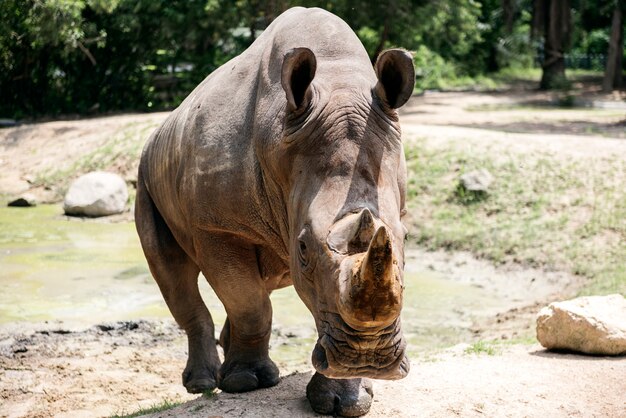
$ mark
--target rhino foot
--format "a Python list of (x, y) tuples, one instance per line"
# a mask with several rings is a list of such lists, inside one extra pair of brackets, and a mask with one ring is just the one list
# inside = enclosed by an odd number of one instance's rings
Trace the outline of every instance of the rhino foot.
[(192, 394), (202, 393), (207, 391), (211, 391), (217, 387), (216, 378), (216, 371), (220, 366), (214, 367), (196, 367), (194, 368), (188, 365), (185, 369), (182, 376), (183, 378), (183, 383), (188, 393), (194, 393)]
[(373, 397), (373, 393), (371, 381), (363, 378), (347, 379), (334, 379), (328, 378), (316, 372), (307, 386), (306, 393), (309, 401), (313, 409), (318, 413), (322, 414), (352, 417), (360, 416), (365, 414), (369, 411)]
[(252, 390), (274, 386), (279, 383), (279, 370), (272, 360), (268, 358), (260, 361), (254, 362), (224, 364), (220, 370), (218, 377), (218, 387), (223, 391), (232, 393), (252, 391)]

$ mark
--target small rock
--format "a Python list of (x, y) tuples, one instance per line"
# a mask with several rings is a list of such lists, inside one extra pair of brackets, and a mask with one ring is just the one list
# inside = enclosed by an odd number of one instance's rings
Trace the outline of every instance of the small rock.
[(64, 204), (64, 211), (68, 215), (98, 217), (120, 213), (124, 211), (128, 197), (128, 192), (126, 184), (122, 178), (116, 174), (107, 172), (92, 172), (80, 177), (72, 183), (65, 197)]
[(480, 169), (463, 174), (460, 178), (460, 185), (465, 189), (469, 191), (480, 192), (486, 192), (490, 186), (494, 179), (492, 175), (488, 170), (484, 169)]
[(545, 347), (549, 349), (564, 350), (600, 355), (619, 355), (626, 354), (626, 299), (618, 294), (604, 296), (596, 296), (582, 297), (566, 301), (552, 303), (540, 311), (537, 318), (537, 339)]
[(9, 207), (33, 207), (37, 205), (37, 200), (35, 196), (29, 193), (26, 193), (11, 201), (8, 204)]
[(17, 125), (17, 124), (16, 120), (12, 119), (7, 119), (3, 118), (1, 119), (0, 120), (0, 127), (13, 127)]

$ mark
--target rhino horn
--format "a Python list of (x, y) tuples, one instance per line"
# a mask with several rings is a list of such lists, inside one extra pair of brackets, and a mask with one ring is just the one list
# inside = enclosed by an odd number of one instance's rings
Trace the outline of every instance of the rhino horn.
[(369, 209), (365, 208), (361, 213), (358, 222), (358, 226), (355, 231), (348, 244), (349, 252), (362, 252), (366, 250), (376, 231), (373, 216)]
[(385, 226), (381, 226), (375, 233), (364, 256), (355, 262), (350, 275), (349, 284), (342, 293), (341, 313), (346, 321), (357, 328), (385, 327), (397, 319), (400, 313), (402, 302), (402, 285), (397, 273), (397, 264), (394, 258), (390, 236)]
[(350, 214), (335, 224), (331, 230), (328, 237), (327, 242), (330, 248), (342, 254), (354, 254), (366, 252), (369, 245), (376, 231), (376, 222), (370, 210), (366, 208), (357, 213)]

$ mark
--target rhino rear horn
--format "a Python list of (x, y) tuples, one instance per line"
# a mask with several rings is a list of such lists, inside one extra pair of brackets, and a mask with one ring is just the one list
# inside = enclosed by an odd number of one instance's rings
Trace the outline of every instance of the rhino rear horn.
[(342, 254), (353, 254), (366, 252), (373, 237), (376, 231), (376, 222), (370, 210), (366, 208), (357, 213), (353, 213), (346, 216), (334, 224), (329, 233), (327, 240), (328, 245), (330, 249)]
[(358, 222), (358, 226), (348, 245), (349, 252), (353, 253), (366, 251), (376, 231), (373, 216), (369, 209), (365, 208), (361, 213)]
[(415, 83), (415, 72), (412, 57), (408, 51), (401, 49), (389, 49), (382, 52), (378, 57), (374, 66), (378, 81), (375, 87), (375, 91), (377, 96), (393, 109), (397, 109), (406, 103), (412, 94)]
[(310, 85), (315, 75), (316, 69), (316, 58), (313, 52), (307, 48), (302, 47), (292, 49), (286, 53), (283, 62), (281, 74), (281, 84), (286, 93), (286, 99), (292, 111), (298, 110), (304, 108), (310, 100)]

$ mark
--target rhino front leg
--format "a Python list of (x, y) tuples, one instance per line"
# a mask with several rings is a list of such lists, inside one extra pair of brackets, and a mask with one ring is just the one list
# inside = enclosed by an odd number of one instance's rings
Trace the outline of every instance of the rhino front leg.
[(200, 246), (203, 261), (202, 271), (226, 309), (227, 319), (219, 340), (224, 350), (225, 358), (218, 374), (218, 387), (227, 392), (244, 392), (276, 385), (279, 381), (279, 370), (269, 356), (269, 341), (271, 333), (272, 310), (268, 292), (260, 275), (254, 248), (243, 245), (236, 245), (227, 237), (211, 237), (202, 240)]
[(307, 397), (313, 409), (320, 414), (336, 415), (350, 417), (360, 416), (366, 414), (370, 409), (373, 397), (373, 393), (371, 381), (365, 378), (343, 379), (336, 379), (328, 378), (321, 374), (316, 372), (307, 386), (306, 391)]

